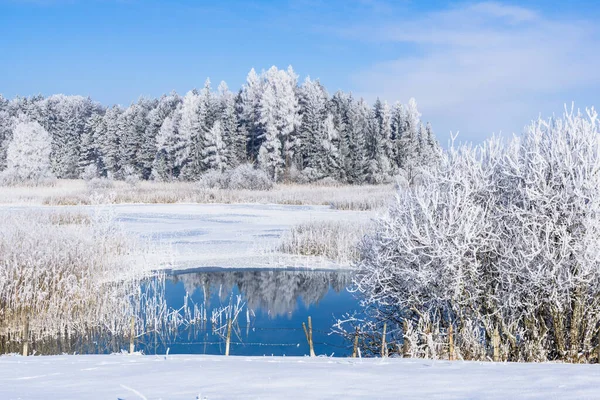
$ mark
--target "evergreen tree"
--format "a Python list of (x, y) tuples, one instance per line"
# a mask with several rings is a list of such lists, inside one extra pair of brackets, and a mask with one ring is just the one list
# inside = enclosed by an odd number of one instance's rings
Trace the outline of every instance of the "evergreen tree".
[(157, 136), (163, 123), (168, 116), (172, 115), (176, 108), (182, 101), (180, 96), (177, 93), (173, 92), (168, 95), (163, 95), (149, 112), (147, 117), (148, 123), (144, 133), (144, 139), (138, 155), (138, 163), (144, 179), (151, 178), (151, 173), (154, 167), (155, 158), (157, 157)]
[(104, 123), (99, 127), (103, 129), (98, 134), (98, 139), (100, 143), (100, 149), (102, 162), (105, 168), (105, 173), (110, 176), (115, 177), (119, 177), (121, 170), (121, 163), (122, 158), (120, 154), (121, 147), (120, 122), (120, 117), (123, 111), (120, 107), (115, 105), (107, 110), (104, 116)]
[(14, 126), (12, 137), (7, 150), (7, 167), (3, 175), (14, 182), (33, 181), (37, 182), (52, 177), (50, 161), (51, 147), (51, 138), (47, 131), (37, 122), (22, 114), (13, 122)]
[(154, 179), (164, 181), (169, 181), (178, 177), (180, 172), (175, 162), (175, 154), (180, 145), (179, 137), (179, 128), (181, 116), (181, 104), (178, 104), (172, 115), (167, 116), (161, 126), (158, 134), (156, 137), (156, 142), (157, 154), (153, 166), (152, 175)]
[(320, 169), (324, 177), (330, 177), (339, 181), (341, 177), (342, 164), (339, 149), (339, 141), (340, 139), (339, 134), (335, 127), (333, 116), (334, 115), (328, 114), (323, 125), (323, 136), (321, 140), (321, 162)]
[(223, 141), (228, 155), (228, 168), (232, 168), (238, 166), (246, 161), (246, 139), (245, 132), (238, 129), (238, 119), (236, 109), (236, 98), (228, 89), (226, 84), (223, 81), (219, 87), (219, 93), (220, 115), (219, 120), (221, 124)]
[(241, 93), (239, 111), (240, 131), (247, 133), (247, 153), (249, 157), (253, 161), (257, 159), (260, 148), (264, 139), (264, 134), (263, 127), (260, 122), (261, 116), (260, 112), (263, 84), (261, 79), (253, 68), (247, 75), (246, 83), (243, 87)]
[(275, 180), (281, 179), (284, 172), (289, 170), (296, 150), (296, 142), (293, 134), (299, 124), (298, 103), (295, 91), (296, 76), (291, 69), (285, 71), (272, 67), (265, 74), (265, 82), (260, 105), (260, 121), (265, 133), (264, 140), (260, 148), (258, 161), (260, 166), (270, 173), (271, 177)]
[(297, 162), (300, 169), (309, 168), (316, 169), (320, 161), (321, 154), (318, 154), (323, 136), (324, 123), (327, 113), (327, 100), (328, 96), (325, 90), (318, 81), (312, 81), (308, 76), (300, 89), (300, 115), (301, 121), (299, 129)]
[(7, 151), (9, 143), (12, 138), (11, 118), (9, 112), (9, 102), (0, 95), (0, 172), (6, 168), (6, 163)]
[(209, 131), (207, 135), (203, 152), (203, 162), (207, 169), (223, 172), (229, 165), (224, 141), (223, 140), (223, 130), (221, 122), (217, 120)]
[(417, 172), (421, 162), (420, 152), (421, 146), (421, 127), (420, 116), (415, 99), (411, 98), (405, 110), (403, 118), (404, 124), (403, 128), (397, 141), (398, 146), (400, 166), (406, 175), (407, 180), (411, 182)]
[(79, 170), (80, 174), (90, 165), (94, 165), (97, 171), (102, 171), (105, 169), (103, 163), (102, 165), (101, 153), (99, 145), (98, 135), (105, 129), (103, 115), (102, 113), (94, 112), (91, 117), (87, 121), (86, 126), (81, 138), (81, 148), (79, 160)]

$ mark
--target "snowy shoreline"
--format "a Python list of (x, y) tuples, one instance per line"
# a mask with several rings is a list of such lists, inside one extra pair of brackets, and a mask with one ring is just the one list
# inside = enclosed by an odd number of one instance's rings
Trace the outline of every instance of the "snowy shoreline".
[(395, 399), (402, 397), (413, 399), (551, 399), (586, 399), (597, 398), (600, 384), (600, 372), (596, 365), (545, 363), (526, 363), (456, 362), (415, 359), (373, 359), (286, 357), (236, 357), (193, 355), (150, 356), (117, 354), (119, 355), (75, 355), (22, 357), (18, 356), (0, 356), (0, 399), (45, 399), (49, 400), (86, 399), (169, 399), (173, 400), (258, 398), (263, 399), (311, 399), (315, 398), (346, 399)]

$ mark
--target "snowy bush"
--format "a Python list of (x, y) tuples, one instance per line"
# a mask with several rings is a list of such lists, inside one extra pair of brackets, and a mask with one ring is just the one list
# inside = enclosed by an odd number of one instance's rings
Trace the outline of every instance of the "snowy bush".
[(263, 170), (255, 169), (251, 164), (242, 164), (234, 169), (225, 172), (211, 171), (204, 173), (200, 178), (198, 182), (199, 187), (206, 189), (219, 189), (242, 190), (255, 190), (259, 191), (272, 190), (274, 183)]
[(53, 184), (54, 180), (50, 164), (51, 139), (47, 131), (38, 123), (24, 116), (20, 116), (14, 123), (13, 137), (8, 146), (7, 153), (7, 166), (6, 170), (2, 172), (1, 183), (8, 185), (24, 183), (35, 185)]
[(97, 177), (91, 179), (86, 182), (86, 185), (88, 189), (94, 191), (92, 190), (112, 189), (114, 186), (114, 182), (112, 179), (108, 178), (101, 177)]
[(273, 187), (273, 182), (263, 170), (256, 169), (250, 164), (242, 164), (229, 172), (228, 181), (228, 188), (234, 190), (271, 190)]
[[(372, 319), (361, 326), (365, 331), (380, 329), (383, 322), (387, 322), (390, 342), (399, 344), (393, 351), (403, 351), (400, 343), (407, 346), (406, 354), (423, 357), (450, 357), (520, 361), (559, 360), (577, 362), (596, 361), (600, 342), (600, 141), (600, 127), (595, 110), (589, 110), (586, 116), (569, 112), (561, 119), (533, 122), (521, 137), (506, 143), (494, 138), (479, 147), (466, 146), (451, 149), (442, 158), (440, 165), (420, 177), (420, 184), (399, 191), (395, 204), (377, 221), (375, 233), (366, 237), (360, 247), (359, 272), (355, 279), (355, 288), (363, 297), (363, 303)], [(450, 330), (453, 334), (454, 354), (448, 354)]]
[(81, 178), (87, 182), (95, 178), (99, 177), (99, 172), (97, 166), (93, 164), (89, 164), (91, 165), (86, 166), (81, 174)]
[(228, 173), (224, 173), (219, 171), (209, 171), (200, 176), (198, 183), (199, 187), (207, 189), (226, 189), (228, 184)]
[(124, 181), (126, 182), (129, 187), (134, 188), (138, 185), (140, 181), (140, 177), (132, 166), (128, 165), (123, 170)]

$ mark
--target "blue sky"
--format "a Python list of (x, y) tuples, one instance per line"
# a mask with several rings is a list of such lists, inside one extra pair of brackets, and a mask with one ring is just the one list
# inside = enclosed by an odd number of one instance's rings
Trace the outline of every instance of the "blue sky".
[(542, 114), (561, 113), (564, 104), (574, 101), (578, 108), (596, 104), (599, 85), (600, 40), (600, 6), (591, 1), (568, 2), (532, 1), (472, 2), (353, 0), (225, 1), (218, 2), (179, 0), (0, 0), (0, 93), (9, 98), (19, 95), (62, 93), (88, 95), (105, 104), (128, 104), (142, 95), (156, 96), (174, 89), (181, 93), (202, 85), (206, 77), (210, 77), (215, 86), (223, 79), (233, 88), (238, 89), (250, 68), (265, 69), (273, 65), (284, 67), (291, 64), (301, 77), (319, 78), (332, 93), (338, 89), (351, 91), (372, 101), (378, 96), (391, 102), (416, 98), (424, 119), (431, 121), (440, 140), (445, 143), (451, 131), (460, 131), (459, 139), (479, 142), (494, 132), (518, 133), (528, 121)]

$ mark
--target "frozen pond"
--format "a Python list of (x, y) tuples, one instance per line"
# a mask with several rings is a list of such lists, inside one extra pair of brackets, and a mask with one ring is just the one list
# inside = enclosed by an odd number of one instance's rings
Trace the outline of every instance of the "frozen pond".
[(369, 221), (375, 214), (368, 212), (334, 210), (327, 206), (309, 206), (242, 204), (175, 204), (171, 205), (116, 205), (114, 210), (118, 219), (126, 230), (159, 245), (163, 254), (158, 261), (171, 264), (174, 269), (184, 269), (200, 267), (243, 268), (270, 268), (293, 267), (338, 269), (345, 266), (333, 265), (330, 261), (313, 258), (293, 256), (276, 252), (281, 235), (295, 225), (315, 221)]
[(328, 206), (312, 206), (249, 204), (121, 204), (97, 206), (0, 206), (0, 219), (3, 212), (34, 210), (43, 212), (70, 211), (91, 213), (96, 212), (111, 213), (126, 232), (150, 244), (155, 251), (148, 258), (148, 269), (233, 268), (268, 268), (341, 269), (349, 266), (335, 264), (328, 260), (315, 257), (294, 256), (277, 252), (281, 236), (293, 226), (314, 221), (337, 221), (366, 222), (372, 219), (376, 213), (368, 211), (335, 210)]
[(349, 272), (340, 271), (245, 270), (218, 270), (189, 272), (173, 275), (168, 280), (166, 286), (166, 297), (168, 306), (178, 309), (183, 306), (185, 295), (189, 292), (188, 307), (192, 303), (208, 310), (208, 321), (203, 324), (196, 324), (173, 335), (163, 344), (159, 338), (156, 343), (151, 335), (137, 345), (146, 354), (164, 354), (168, 349), (171, 354), (225, 354), (225, 338), (214, 331), (217, 326), (225, 324), (225, 319), (215, 326), (210, 317), (211, 311), (236, 302), (239, 294), (243, 306), (232, 331), (230, 355), (308, 355), (308, 347), (302, 325), (311, 315), (313, 326), (313, 334), (316, 353), (340, 356), (350, 354), (348, 344), (338, 336), (329, 334), (336, 317), (358, 308), (356, 299), (346, 289), (352, 279)]

